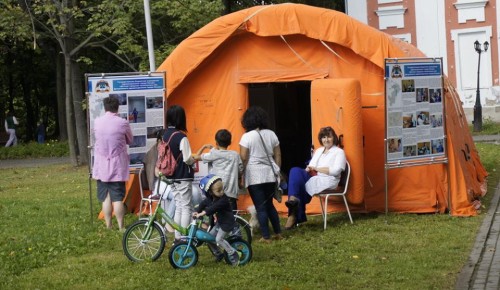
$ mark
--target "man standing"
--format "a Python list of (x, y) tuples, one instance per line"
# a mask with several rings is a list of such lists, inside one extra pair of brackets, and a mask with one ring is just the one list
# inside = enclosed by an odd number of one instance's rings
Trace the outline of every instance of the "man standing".
[(12, 146), (16, 146), (17, 145), (16, 126), (17, 125), (19, 124), (16, 118), (11, 111), (7, 111), (5, 123), (5, 127), (6, 131), (9, 134), (9, 138), (5, 146), (6, 147)]

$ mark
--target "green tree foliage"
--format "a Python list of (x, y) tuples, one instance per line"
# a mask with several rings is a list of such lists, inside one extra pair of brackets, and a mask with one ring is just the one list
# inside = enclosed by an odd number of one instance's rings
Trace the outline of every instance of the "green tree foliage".
[[(49, 131), (57, 137), (60, 128), (61, 136), (69, 138), (70, 156), (74, 165), (87, 162), (87, 138), (86, 115), (84, 109), (84, 73), (144, 71), (149, 70), (149, 64), (143, 1), (127, 0), (0, 0), (0, 111), (13, 107), (23, 123), (23, 135), (25, 140), (32, 140), (34, 129), (39, 119), (43, 118)], [(150, 0), (152, 27), (156, 62), (157, 66), (170, 54), (181, 41), (217, 17), (256, 5), (266, 5), (287, 2), (300, 3), (333, 9), (343, 10), (344, 1), (334, 0), (300, 0), (296, 1), (276, 0), (272, 1), (252, 0)]]
[[(44, 71), (51, 66), (50, 57), (39, 49), (39, 45), (45, 45), (44, 40), (36, 33), (35, 23), (31, 20), (30, 16), (17, 1), (9, 0), (0, 0), (0, 121), (3, 125), (5, 109), (12, 110), (20, 122), (17, 135), (21, 140), (28, 141), (34, 139), (34, 132), (38, 120), (54, 112), (54, 104), (49, 96), (54, 93), (53, 89), (54, 83), (43, 74), (37, 74), (36, 71)], [(51, 122), (50, 129), (54, 129), (55, 123)], [(0, 133), (5, 133), (1, 126)]]

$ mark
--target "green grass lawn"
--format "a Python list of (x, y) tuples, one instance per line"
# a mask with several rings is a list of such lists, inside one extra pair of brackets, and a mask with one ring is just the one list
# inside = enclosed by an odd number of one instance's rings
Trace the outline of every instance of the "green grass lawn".
[[(292, 231), (285, 232), (286, 239), (269, 245), (253, 242), (254, 257), (249, 265), (233, 268), (223, 263), (215, 263), (207, 248), (200, 247), (200, 260), (194, 268), (185, 271), (172, 269), (168, 261), (168, 247), (157, 262), (131, 263), (122, 252), (121, 235), (117, 230), (110, 231), (105, 229), (102, 221), (96, 219), (100, 206), (94, 196), (92, 219), (90, 213), (88, 171), (86, 167), (76, 168), (66, 165), (56, 165), (38, 168), (0, 169), (0, 234), (0, 289), (158, 289), (192, 289), (196, 288), (219, 289), (453, 289), (458, 274), (467, 259), (495, 188), (499, 180), (500, 156), (497, 144), (477, 144), (482, 160), (490, 173), (488, 193), (484, 200), (485, 210), (478, 217), (460, 218), (442, 214), (355, 214), (352, 226), (346, 214), (329, 215), (329, 227), (323, 232), (321, 217), (313, 217), (307, 223)], [(129, 214), (126, 218), (127, 225), (132, 223), (137, 217)], [(95, 195), (95, 183), (91, 193)]]

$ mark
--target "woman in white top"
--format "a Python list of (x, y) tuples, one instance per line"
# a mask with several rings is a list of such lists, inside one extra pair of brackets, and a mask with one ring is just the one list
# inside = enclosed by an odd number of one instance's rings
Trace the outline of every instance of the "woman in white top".
[(276, 180), (274, 172), (278, 173), (281, 165), (281, 153), (279, 141), (276, 135), (273, 131), (268, 129), (268, 119), (267, 114), (261, 107), (250, 107), (243, 115), (241, 123), (246, 132), (241, 138), (240, 143), (240, 154), (243, 164), (245, 185), (249, 192), (256, 209), (262, 237), (259, 241), (270, 243), (271, 240), (268, 222), (271, 222), (275, 235), (275, 239), (281, 239), (281, 230), (279, 216), (273, 202), (273, 196), (276, 184)]
[(340, 180), (341, 173), (345, 170), (346, 164), (346, 159), (344, 151), (338, 147), (339, 143), (338, 137), (332, 127), (324, 127), (319, 130), (318, 139), (323, 146), (319, 148), (315, 151), (309, 164), (305, 169), (297, 167), (291, 168), (288, 183), (288, 200), (285, 204), (289, 209), (289, 216), (284, 229), (290, 229), (294, 227), (299, 223), (307, 221), (306, 210), (306, 205), (310, 202), (313, 195), (327, 189), (333, 189), (337, 187)]

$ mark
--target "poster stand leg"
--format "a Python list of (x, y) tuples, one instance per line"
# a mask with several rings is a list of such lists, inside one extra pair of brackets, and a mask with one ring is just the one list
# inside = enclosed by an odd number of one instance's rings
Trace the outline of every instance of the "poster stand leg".
[(90, 224), (93, 225), (93, 210), (92, 193), (92, 174), (93, 173), (89, 172), (89, 193), (90, 211)]
[[(388, 221), (387, 217), (388, 215), (388, 174), (387, 169), (388, 171), (388, 166), (386, 162), (384, 165), (384, 175), (385, 183), (384, 181), (385, 187), (385, 222), (387, 225)], [(387, 138), (385, 138), (384, 141), (384, 148), (387, 148)], [(384, 152), (385, 156), (385, 160), (387, 160), (387, 154), (388, 153)]]

